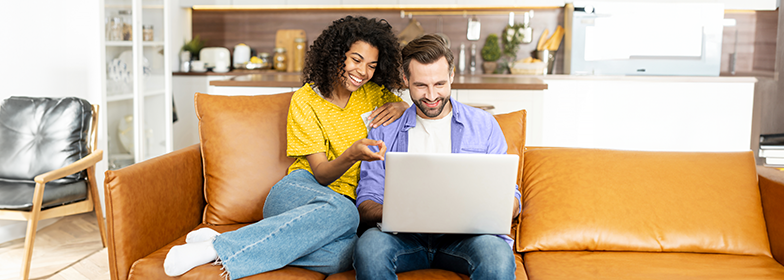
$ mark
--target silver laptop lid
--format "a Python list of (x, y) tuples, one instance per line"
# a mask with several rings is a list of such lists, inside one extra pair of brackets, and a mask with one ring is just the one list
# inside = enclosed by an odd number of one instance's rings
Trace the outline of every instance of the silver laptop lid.
[(381, 230), (387, 232), (448, 233), (489, 234), (508, 234), (510, 230), (514, 200), (514, 188), (517, 176), (519, 157), (515, 155), (475, 154), (426, 154), (387, 152), (385, 158), (386, 171), (384, 199)]

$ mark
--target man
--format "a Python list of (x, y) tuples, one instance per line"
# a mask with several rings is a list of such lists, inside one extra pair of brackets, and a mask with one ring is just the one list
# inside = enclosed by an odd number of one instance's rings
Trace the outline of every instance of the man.
[[(389, 151), (427, 153), (477, 153), (506, 154), (507, 145), (499, 125), (492, 116), (483, 111), (462, 104), (451, 98), (451, 84), (454, 78), (453, 55), (438, 36), (426, 35), (409, 43), (402, 51), (405, 84), (409, 89), (413, 104), (398, 120), (387, 126), (381, 126), (370, 130), (368, 138), (383, 141)], [(384, 233), (372, 226), (361, 236), (355, 249), (354, 264), (358, 279), (396, 279), (396, 273), (427, 268), (439, 268), (469, 275), (473, 279), (514, 279), (515, 263), (511, 247), (513, 240), (507, 236), (459, 234)], [(357, 204), (361, 223), (373, 226), (382, 219), (385, 165), (383, 161), (362, 162), (357, 192)], [(515, 201), (513, 217), (520, 213), (520, 194), (515, 185)]]

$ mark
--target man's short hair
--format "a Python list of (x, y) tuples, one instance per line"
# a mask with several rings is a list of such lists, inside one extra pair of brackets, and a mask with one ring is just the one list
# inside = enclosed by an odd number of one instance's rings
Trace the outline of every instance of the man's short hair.
[(427, 34), (416, 39), (410, 42), (402, 49), (403, 71), (406, 78), (410, 78), (410, 68), (409, 70), (410, 61), (413, 59), (423, 64), (431, 64), (443, 57), (448, 61), (450, 74), (454, 69), (454, 58), (450, 49), (446, 46), (446, 42), (439, 36), (431, 34)]

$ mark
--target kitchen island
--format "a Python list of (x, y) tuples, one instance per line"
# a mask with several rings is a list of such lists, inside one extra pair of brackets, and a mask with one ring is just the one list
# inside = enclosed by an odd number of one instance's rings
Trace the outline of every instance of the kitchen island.
[[(750, 151), (755, 78), (751, 77), (578, 76), (566, 75), (531, 76), (511, 75), (456, 75), (452, 94), (459, 102), (486, 104), (494, 107), (489, 113), (500, 114), (523, 109), (527, 110), (526, 146), (552, 146), (662, 151)], [(302, 84), (299, 73), (268, 73), (259, 75), (222, 76), (220, 81), (211, 75), (206, 92), (213, 94), (240, 95), (272, 94), (297, 90)], [(183, 100), (193, 101), (192, 90)], [(409, 104), (408, 91), (400, 93)], [(197, 144), (199, 138), (195, 137), (190, 141)]]

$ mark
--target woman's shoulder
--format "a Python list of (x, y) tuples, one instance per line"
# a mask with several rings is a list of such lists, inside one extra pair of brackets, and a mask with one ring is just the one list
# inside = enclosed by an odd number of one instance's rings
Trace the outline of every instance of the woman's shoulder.
[(300, 88), (295, 91), (292, 97), (292, 102), (312, 102), (320, 97), (320, 96), (314, 87), (310, 84), (305, 84)]
[(397, 96), (384, 86), (383, 85), (379, 85), (371, 81), (369, 81), (362, 87), (365, 97), (372, 100), (384, 99), (388, 99), (397, 100), (392, 96)]

